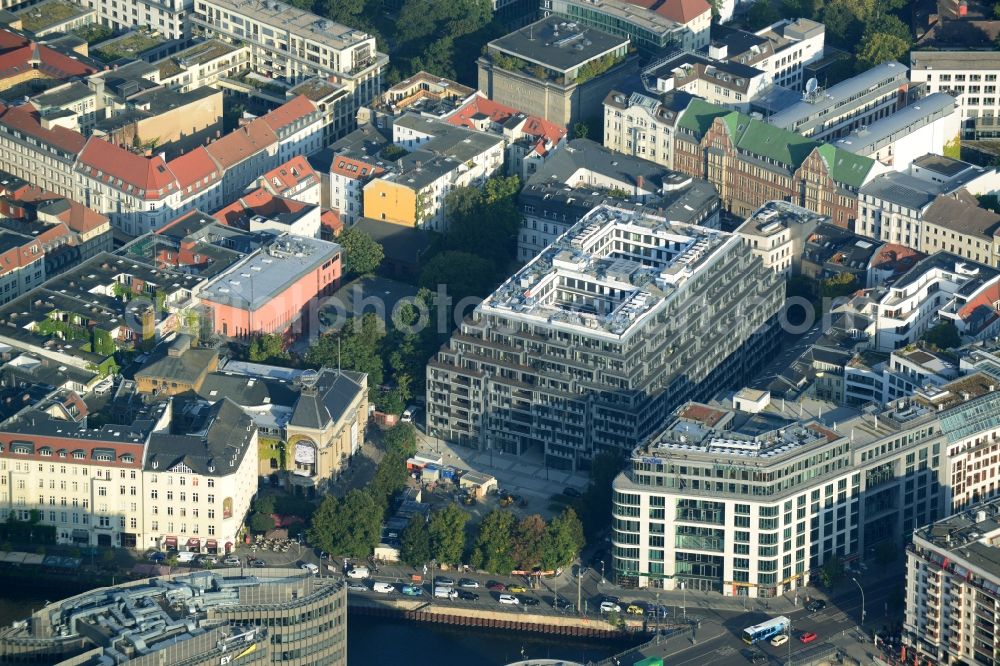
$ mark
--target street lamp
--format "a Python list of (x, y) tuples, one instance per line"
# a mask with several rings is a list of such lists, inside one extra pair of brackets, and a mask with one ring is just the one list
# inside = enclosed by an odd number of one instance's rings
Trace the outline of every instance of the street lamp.
[(680, 584), (682, 592), (682, 611), (683, 619), (686, 620), (686, 589), (685, 582), (681, 580)]
[(605, 563), (602, 559), (600, 563), (601, 565), (601, 583), (604, 584), (606, 583), (605, 576)]
[(788, 641), (787, 639), (788, 649), (788, 655), (787, 666), (792, 666), (792, 649), (791, 651), (792, 643), (792, 623), (790, 619), (787, 628), (787, 633)]
[(660, 594), (657, 590), (655, 597), (656, 601), (656, 605), (654, 610), (656, 622), (656, 644), (659, 645), (660, 639), (659, 621), (660, 615)]
[(862, 602), (861, 611), (861, 623), (863, 627), (866, 617), (865, 605), (865, 601), (864, 590), (859, 582), (856, 577), (852, 577), (852, 581), (857, 585), (861, 593)]

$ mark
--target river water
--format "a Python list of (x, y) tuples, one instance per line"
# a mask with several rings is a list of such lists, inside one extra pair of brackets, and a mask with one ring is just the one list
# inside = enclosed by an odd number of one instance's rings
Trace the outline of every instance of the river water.
[[(521, 659), (521, 650), (531, 658), (549, 657), (578, 661), (584, 663), (605, 658), (626, 649), (626, 645), (604, 641), (590, 641), (505, 632), (494, 632), (356, 615), (350, 615), (348, 622), (348, 666), (374, 666), (378, 664), (406, 664), (414, 666), (500, 666)], [(47, 600), (53, 600), (81, 592), (86, 588), (68, 589), (64, 582), (53, 584), (33, 579), (22, 584), (5, 579), (0, 604), (0, 625), (8, 625), (12, 622), (27, 617)]]

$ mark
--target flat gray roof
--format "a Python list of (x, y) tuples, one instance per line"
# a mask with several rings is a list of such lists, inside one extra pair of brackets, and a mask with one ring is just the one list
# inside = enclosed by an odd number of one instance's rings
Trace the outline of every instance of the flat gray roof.
[(955, 99), (946, 93), (934, 93), (908, 106), (903, 108), (863, 129), (857, 131), (835, 142), (835, 145), (855, 154), (867, 154), (892, 141), (900, 135), (907, 135), (919, 128), (948, 115), (956, 109)]
[(335, 49), (344, 49), (373, 38), (368, 33), (321, 17), (311, 12), (274, 0), (207, 0), (209, 4), (223, 8), (234, 14), (245, 16), (260, 22), (328, 46)]
[(911, 68), (915, 70), (922, 69), (935, 69), (948, 70), (953, 69), (974, 71), (987, 70), (1000, 70), (1000, 51), (992, 50), (925, 51), (915, 51), (911, 51)]
[(576, 27), (568, 29), (567, 25), (575, 25), (557, 17), (550, 17), (531, 24), (490, 42), (489, 47), (556, 70), (566, 72), (629, 43), (629, 37), (618, 37), (590, 28)]
[(256, 310), (281, 293), (302, 276), (320, 266), (340, 251), (338, 244), (313, 238), (284, 234), (260, 250), (216, 277), (199, 292), (201, 298), (215, 302)]

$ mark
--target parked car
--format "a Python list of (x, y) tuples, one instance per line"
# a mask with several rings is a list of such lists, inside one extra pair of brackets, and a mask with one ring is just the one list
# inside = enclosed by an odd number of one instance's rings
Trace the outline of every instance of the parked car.
[(307, 571), (311, 574), (316, 574), (319, 572), (319, 568), (316, 564), (305, 562), (300, 565), (300, 569)]
[(166, 554), (162, 552), (156, 551), (148, 553), (147, 558), (150, 562), (157, 563), (157, 564), (162, 563), (166, 560)]
[(227, 566), (240, 566), (241, 560), (236, 556), (228, 556), (223, 559), (223, 564)]
[(486, 586), (488, 590), (493, 591), (503, 592), (507, 589), (505, 585), (496, 581), (488, 581)]
[(518, 584), (511, 584), (506, 587), (506, 591), (513, 593), (522, 593), (527, 592), (527, 588), (522, 585)]
[(387, 594), (394, 592), (396, 590), (392, 584), (384, 582), (376, 582), (373, 586), (373, 590), (378, 593)]
[(573, 607), (573, 604), (567, 600), (561, 597), (556, 597), (553, 602), (555, 608), (562, 610), (568, 609)]
[(600, 607), (600, 611), (603, 613), (621, 613), (621, 608), (618, 604), (608, 601), (602, 601)]
[(610, 595), (602, 595), (602, 602), (606, 602), (618, 605), (622, 603), (619, 597)]
[(745, 649), (742, 652), (743, 656), (750, 662), (755, 665), (763, 664), (767, 664), (769, 660), (766, 654), (757, 650)]
[(788, 634), (779, 634), (770, 639), (770, 644), (775, 647), (779, 647), (783, 645), (788, 642)]
[(480, 598), (478, 594), (462, 589), (457, 590), (458, 598), (462, 600), (472, 601), (476, 601)]
[(643, 615), (645, 611), (644, 611), (643, 607), (637, 604), (633, 603), (626, 608), (626, 613), (630, 614), (639, 615)]
[(531, 596), (523, 595), (518, 595), (519, 602), (526, 606), (535, 606), (540, 604), (540, 601), (536, 598)]
[(452, 587), (455, 585), (455, 581), (453, 579), (446, 577), (439, 577), (435, 578), (435, 585), (440, 586)]
[(826, 601), (818, 599), (811, 601), (805, 606), (806, 610), (812, 613), (821, 611), (825, 609), (827, 605)]
[(803, 644), (812, 642), (817, 639), (817, 634), (814, 632), (804, 632), (799, 635), (799, 639)]
[(434, 589), (434, 598), (442, 598), (452, 600), (458, 598), (458, 594), (451, 586), (436, 586)]
[(266, 561), (262, 559), (255, 559), (250, 562), (249, 566), (255, 568), (263, 568), (267, 567)]
[(370, 577), (370, 570), (366, 567), (356, 567), (351, 569), (347, 573), (347, 577), (351, 579), (361, 580), (366, 579)]
[(498, 599), (499, 603), (505, 605), (517, 605), (520, 603), (518, 598), (511, 594), (501, 594)]
[(459, 587), (468, 588), (479, 588), (480, 586), (479, 582), (473, 579), (465, 578), (461, 578), (458, 583)]
[(402, 586), (401, 591), (403, 595), (410, 596), (418, 596), (422, 595), (423, 591), (421, 587), (416, 585), (407, 584)]
[(412, 423), (413, 419), (413, 413), (416, 408), (410, 406), (403, 410), (400, 420), (401, 423)]
[(198, 562), (201, 566), (205, 566), (214, 565), (218, 563), (218, 558), (214, 556), (210, 555), (203, 555), (198, 558)]
[(582, 497), (582, 493), (574, 487), (569, 486), (564, 489), (563, 494), (569, 497), (574, 498), (578, 498)]
[(361, 583), (351, 582), (353, 583), (348, 583), (347, 587), (348, 591), (359, 592), (364, 592), (368, 591), (367, 586)]

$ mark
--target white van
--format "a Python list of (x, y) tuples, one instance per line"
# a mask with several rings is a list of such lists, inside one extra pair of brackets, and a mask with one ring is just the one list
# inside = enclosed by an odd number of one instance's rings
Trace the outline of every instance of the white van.
[(319, 568), (316, 564), (307, 562), (302, 564), (301, 564), (300, 568), (307, 571), (311, 574), (316, 574), (319, 572)]
[(198, 555), (198, 553), (190, 551), (183, 552), (178, 552), (177, 557), (178, 562), (182, 564), (191, 563)]
[(370, 573), (368, 567), (356, 567), (349, 570), (346, 574), (348, 578), (357, 580), (361, 580), (366, 579), (370, 577)]
[(434, 597), (437, 598), (455, 599), (458, 597), (458, 593), (453, 588), (444, 586), (438, 586), (434, 588)]

